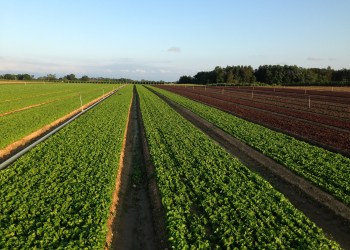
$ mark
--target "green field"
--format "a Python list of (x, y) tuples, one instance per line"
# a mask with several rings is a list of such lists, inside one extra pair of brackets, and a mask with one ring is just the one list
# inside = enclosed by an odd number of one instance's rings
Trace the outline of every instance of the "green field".
[(109, 213), (112, 195), (114, 188), (119, 160), (132, 93), (132, 87), (128, 86), (118, 91), (118, 95), (114, 95), (83, 115), (22, 157), (7, 169), (0, 171), (0, 249), (56, 249), (60, 248), (75, 249), (103, 249), (107, 231), (106, 223)]
[[(248, 168), (180, 115), (147, 87), (137, 85), (141, 115), (138, 121), (143, 123), (151, 160), (156, 172), (149, 178), (155, 178), (165, 216), (167, 241), (172, 249), (340, 249), (339, 245), (328, 236), (268, 182)], [(104, 249), (106, 241), (107, 222), (116, 180), (128, 113), (133, 93), (133, 86), (127, 85), (18, 159), (10, 166), (0, 172), (0, 249)], [(297, 140), (205, 105), (157, 88), (151, 88), (191, 110), (218, 127), (315, 183), (349, 205), (349, 159)], [(29, 85), (0, 85), (2, 113), (43, 102), (51, 102), (40, 106), (0, 117), (1, 146), (10, 143), (80, 107), (80, 93), (86, 103), (122, 85), (74, 84), (35, 84)]]
[[(52, 122), (77, 109), (81, 106), (80, 95), (84, 105), (121, 85), (97, 84), (69, 84), (64, 83), (60, 84), (0, 84), (0, 130), (2, 135), (0, 138), (0, 149), (4, 148), (8, 145), (18, 140)], [(38, 104), (42, 105), (9, 114), (6, 113)]]
[(332, 247), (337, 248), (337, 244), (326, 239), (321, 230), (291, 205), (289, 201), (258, 175), (252, 172), (206, 136), (154, 94), (150, 91), (143, 87), (138, 87), (142, 116), (144, 121), (145, 131), (150, 150), (152, 161), (156, 169), (158, 186), (161, 192), (163, 204), (166, 210), (166, 217), (171, 246), (175, 249), (237, 249), (254, 249), (258, 248), (277, 249), (287, 246), (294, 249), (327, 249)]
[(163, 94), (172, 100), (182, 105), (228, 133), (263, 153), (265, 155), (271, 158), (317, 185), (350, 206), (350, 159), (346, 157), (309, 144), (282, 133), (277, 132), (257, 124), (250, 122), (209, 106), (193, 101), (189, 99), (158, 88), (152, 88), (156, 91)]

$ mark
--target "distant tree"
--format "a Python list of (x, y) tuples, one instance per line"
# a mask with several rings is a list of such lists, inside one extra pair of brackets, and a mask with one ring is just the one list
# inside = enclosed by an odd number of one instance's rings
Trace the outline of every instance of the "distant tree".
[(46, 75), (45, 80), (52, 81), (58, 80), (57, 79), (55, 74), (47, 74), (47, 77)]
[(309, 69), (305, 69), (304, 74), (304, 83), (308, 85), (316, 82), (317, 80), (317, 76), (316, 72), (312, 71), (314, 70)]
[(332, 81), (341, 82), (350, 82), (350, 69), (345, 69), (345, 68), (343, 69), (334, 71), (332, 75)]
[(218, 83), (224, 83), (225, 81), (225, 76), (224, 71), (221, 67), (217, 66), (216, 66), (214, 70), (215, 76), (215, 81), (213, 82)]
[(181, 76), (178, 82), (178, 83), (183, 84), (190, 83), (194, 83), (194, 78), (190, 76)]
[(88, 81), (91, 79), (86, 75), (83, 76), (79, 79), (82, 81)]
[[(205, 72), (198, 72), (193, 78), (193, 83), (201, 84), (216, 83), (245, 83), (243, 84), (258, 82), (264, 83), (269, 85), (274, 84), (288, 85), (327, 84), (334, 82), (338, 82), (342, 84), (350, 82), (350, 69), (334, 70), (330, 67), (324, 68), (304, 68), (293, 65), (294, 66), (286, 65), (262, 65), (255, 70), (250, 66), (228, 66), (224, 68), (217, 66), (214, 70)], [(189, 76), (182, 76), (179, 81), (179, 83), (189, 82), (192, 78)]]
[(255, 82), (254, 70), (253, 69), (251, 66), (241, 66), (239, 72), (240, 70), (239, 76), (240, 74), (240, 82), (245, 83), (251, 83)]
[(198, 84), (202, 84), (215, 83), (216, 81), (216, 75), (215, 71), (211, 71), (207, 72), (198, 72), (194, 77), (194, 83)]
[(76, 78), (75, 74), (71, 74), (67, 75), (63, 78), (69, 81), (73, 81), (78, 79)]
[(5, 79), (10, 80), (16, 80), (16, 75), (12, 74), (6, 74), (2, 77)]
[(235, 76), (233, 72), (233, 67), (231, 67), (227, 66), (226, 71), (226, 77), (225, 82), (228, 83), (234, 83), (235, 81)]
[(28, 74), (18, 74), (17, 77), (18, 80), (27, 80), (28, 81), (33, 79), (33, 76), (32, 76)]

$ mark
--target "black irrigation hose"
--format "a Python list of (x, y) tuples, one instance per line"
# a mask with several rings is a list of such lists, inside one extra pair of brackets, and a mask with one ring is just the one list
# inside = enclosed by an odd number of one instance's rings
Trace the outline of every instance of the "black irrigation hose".
[(54, 134), (73, 121), (83, 114), (91, 109), (109, 97), (115, 93), (124, 86), (120, 87), (104, 97), (95, 103), (84, 110), (83, 110), (51, 131), (47, 134), (35, 141), (18, 152), (0, 164), (0, 170), (4, 169), (8, 167), (15, 161), (23, 155), (34, 147), (48, 138)]

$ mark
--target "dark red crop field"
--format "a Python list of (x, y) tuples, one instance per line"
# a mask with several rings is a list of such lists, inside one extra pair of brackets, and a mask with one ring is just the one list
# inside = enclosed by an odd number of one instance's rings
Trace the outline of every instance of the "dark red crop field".
[(299, 89), (268, 88), (250, 87), (230, 87), (164, 86), (158, 86), (181, 95), (221, 109), (251, 121), (303, 138), (308, 141), (335, 149), (346, 154), (350, 154), (350, 93), (346, 92), (338, 92), (307, 90), (306, 92)]

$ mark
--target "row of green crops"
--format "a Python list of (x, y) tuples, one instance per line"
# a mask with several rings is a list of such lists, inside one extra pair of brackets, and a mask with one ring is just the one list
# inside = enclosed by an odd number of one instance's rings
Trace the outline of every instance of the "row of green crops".
[[(45, 102), (51, 102), (40, 106), (32, 108), (0, 117), (0, 129), (1, 133), (0, 142), (0, 149), (4, 148), (9, 144), (14, 142), (56, 120), (81, 106), (80, 95), (82, 96), (82, 101), (83, 105), (103, 95), (103, 92), (107, 93), (108, 92), (119, 87), (120, 85), (66, 84), (48, 84), (44, 85), (0, 85), (0, 92), (6, 92), (1, 95), (8, 96), (0, 100), (0, 110), (6, 112)], [(28, 90), (20, 95), (21, 100), (16, 100), (16, 93), (12, 91), (20, 87), (23, 88), (28, 88)], [(6, 99), (10, 96), (13, 99)], [(42, 86), (42, 90), (37, 88)]]
[(110, 97), (42, 143), (23, 156), (8, 168), (0, 172), (0, 249), (56, 249), (60, 248), (77, 249), (102, 249), (105, 243), (107, 228), (106, 223), (109, 213), (116, 177), (129, 108), (132, 95), (132, 86), (126, 86)]
[(249, 122), (217, 109), (158, 88), (152, 88), (156, 91), (187, 108), (220, 128), (271, 158), (312, 182), (350, 206), (350, 159), (346, 157), (309, 144), (282, 133), (276, 132), (260, 125)]
[[(80, 93), (83, 98), (83, 102), (89, 101), (84, 99), (88, 98), (94, 94), (97, 97), (115, 88), (116, 85), (88, 84), (71, 84), (63, 83), (61, 84), (32, 84), (28, 85), (18, 84), (0, 85), (0, 114), (10, 111), (15, 110), (36, 104), (42, 103), (69, 97), (78, 96), (77, 100), (78, 100), (80, 105)], [(85, 96), (86, 94), (90, 94), (90, 96)], [(89, 93), (93, 93), (92, 95)]]
[(152, 162), (156, 169), (156, 176), (166, 214), (167, 229), (171, 246), (175, 249), (201, 248), (212, 249), (232, 249), (236, 247), (240, 249), (254, 249), (258, 248), (273, 249), (281, 248), (304, 249), (320, 249), (339, 248), (337, 244), (326, 239), (322, 231), (318, 228), (304, 215), (293, 207), (289, 201), (258, 175), (252, 172), (202, 133), (189, 122), (183, 118), (152, 92), (143, 87), (137, 87), (140, 99), (140, 106)]

